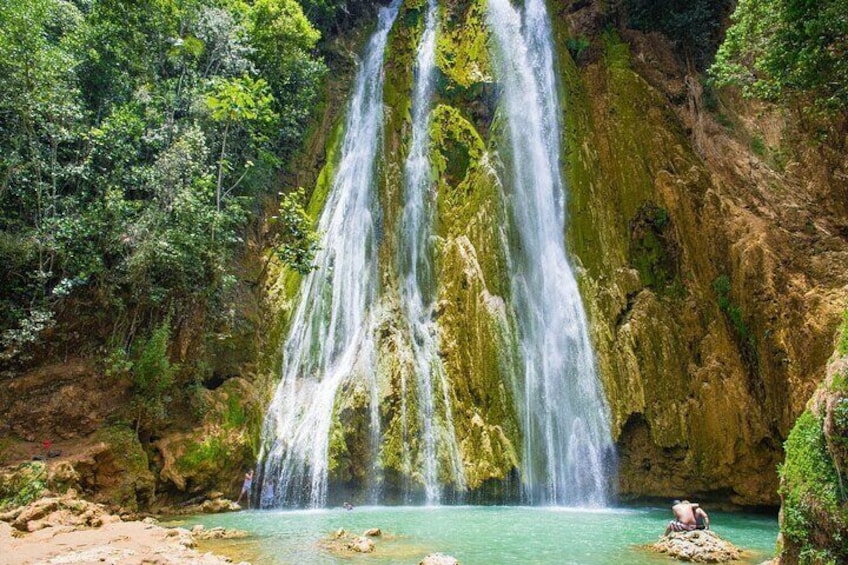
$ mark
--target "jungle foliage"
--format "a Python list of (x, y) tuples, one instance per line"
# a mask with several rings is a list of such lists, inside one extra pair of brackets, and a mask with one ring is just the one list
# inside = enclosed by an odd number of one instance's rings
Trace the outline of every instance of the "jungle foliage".
[(814, 2), (807, 0), (740, 0), (732, 18), (732, 22), (711, 71), (721, 85), (739, 85), (746, 95), (772, 100), (798, 97), (801, 102), (809, 102), (812, 110), (833, 116), (844, 115), (848, 105), (848, 0), (822, 0)]
[[(200, 307), (209, 328), (221, 323), (228, 310), (222, 306), (237, 283), (235, 263), (244, 247), (245, 232), (266, 197), (289, 191), (279, 183), (286, 162), (299, 147), (326, 68), (314, 50), (320, 36), (295, 0), (8, 0), (0, 3), (0, 186), (0, 362), (24, 362), (33, 343), (58, 321), (65, 306), (76, 299), (114, 325), (117, 345), (143, 362), (143, 344), (159, 339), (163, 320), (183, 321)], [(308, 270), (312, 253), (289, 248), (280, 256), (301, 271)], [(288, 230), (300, 236), (312, 223), (297, 206), (284, 217), (298, 223)], [(290, 245), (310, 238), (288, 238)]]

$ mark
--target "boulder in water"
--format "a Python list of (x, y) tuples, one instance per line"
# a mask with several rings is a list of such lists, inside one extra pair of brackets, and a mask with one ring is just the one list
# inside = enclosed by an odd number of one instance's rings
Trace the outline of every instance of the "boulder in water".
[(364, 537), (378, 537), (382, 536), (382, 532), (380, 528), (371, 528), (362, 533)]
[(650, 547), (653, 551), (666, 554), (679, 560), (703, 563), (722, 563), (740, 559), (742, 551), (729, 542), (721, 538), (711, 530), (695, 530), (686, 532), (674, 532), (664, 536), (657, 542)]
[(445, 554), (439, 553), (434, 553), (426, 556), (418, 565), (460, 565), (458, 560), (451, 556)]
[(210, 529), (206, 529), (202, 526), (196, 526), (192, 528), (191, 532), (194, 538), (198, 540), (208, 540), (212, 539), (216, 540), (227, 539), (237, 539), (249, 537), (249, 533), (243, 530), (229, 529), (221, 527), (215, 527)]
[(357, 536), (351, 539), (347, 544), (347, 548), (352, 551), (359, 553), (372, 553), (376, 548), (375, 543), (369, 538)]
[(226, 498), (214, 498), (216, 499), (205, 500), (200, 506), (200, 511), (204, 513), (215, 513), (232, 512), (241, 510), (241, 506)]

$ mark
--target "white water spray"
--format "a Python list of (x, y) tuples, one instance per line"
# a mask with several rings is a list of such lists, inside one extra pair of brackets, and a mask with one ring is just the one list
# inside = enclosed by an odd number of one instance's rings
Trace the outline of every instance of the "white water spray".
[[(445, 452), (451, 469), (446, 470), (455, 488), (460, 491), (466, 489), (461, 457), (454, 430), (449, 385), (438, 351), (437, 328), (433, 317), (435, 290), (432, 259), (433, 187), (429, 157), (429, 130), (435, 75), (435, 54), (437, 27), (437, 8), (435, 0), (429, 0), (423, 35), (417, 51), (414, 94), (412, 101), (412, 138), (410, 150), (404, 165), (405, 201), (401, 225), (400, 268), (401, 277), (400, 294), (403, 311), (407, 320), (415, 371), (422, 449), (421, 458), (426, 504), (437, 504), (441, 501), (442, 490), (439, 478), (440, 449)], [(405, 404), (404, 400), (404, 431), (408, 428), (405, 423)]]
[(511, 215), (510, 270), (513, 306), (519, 326), (523, 379), (516, 392), (523, 433), (522, 481), (524, 497), (529, 504), (606, 505), (610, 462), (614, 454), (609, 427), (609, 413), (596, 372), (587, 323), (576, 281), (567, 259), (564, 242), (565, 224), (565, 188), (560, 169), (560, 112), (555, 81), (550, 26), (543, 0), (526, 0), (523, 14), (507, 0), (488, 0), (488, 22), (495, 40), (499, 79), (502, 87), (502, 108), (507, 124), (506, 164), (509, 170), (507, 201)]
[[(342, 384), (354, 374), (364, 374), (370, 381), (374, 373), (373, 327), (370, 309), (377, 297), (377, 227), (379, 208), (375, 191), (375, 177), (383, 126), (383, 61), (388, 34), (394, 22), (401, 0), (394, 0), (389, 7), (381, 8), (377, 28), (369, 43), (358, 73), (347, 117), (341, 155), (330, 192), (318, 225), (322, 238), (315, 269), (303, 281), (289, 335), (284, 345), (282, 377), (266, 416), (263, 429), (261, 503), (263, 507), (290, 506), (324, 506), (327, 501), (329, 439), (337, 391)], [(379, 419), (373, 417), (372, 413), (372, 437), (379, 437)], [(372, 403), (377, 399), (372, 389)]]

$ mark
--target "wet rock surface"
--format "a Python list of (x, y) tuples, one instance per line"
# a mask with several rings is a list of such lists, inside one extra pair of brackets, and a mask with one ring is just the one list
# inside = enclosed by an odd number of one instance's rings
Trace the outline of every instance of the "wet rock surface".
[(418, 565), (460, 565), (459, 561), (455, 558), (449, 555), (444, 554), (440, 553), (434, 553), (426, 556)]
[(228, 529), (221, 527), (216, 527), (207, 529), (202, 525), (197, 525), (191, 528), (191, 535), (197, 540), (208, 540), (212, 539), (216, 540), (229, 539), (240, 539), (249, 537), (249, 533), (247, 531), (232, 529)]
[(742, 550), (720, 537), (710, 530), (697, 530), (688, 532), (677, 532), (664, 536), (649, 548), (656, 552), (666, 554), (676, 559), (683, 561), (703, 563), (721, 563), (738, 560), (742, 555)]
[(362, 535), (353, 534), (347, 531), (343, 528), (339, 528), (327, 537), (319, 542), (319, 546), (330, 552), (343, 555), (351, 555), (361, 553), (374, 553), (378, 547), (372, 537), (382, 537), (384, 534), (380, 528), (371, 528), (364, 531)]

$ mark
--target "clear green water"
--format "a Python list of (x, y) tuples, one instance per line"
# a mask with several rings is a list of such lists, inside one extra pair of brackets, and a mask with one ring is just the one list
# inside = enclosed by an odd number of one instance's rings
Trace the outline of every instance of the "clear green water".
[[(358, 507), (352, 511), (337, 509), (302, 511), (256, 511), (195, 517), (185, 521), (184, 526), (199, 524), (247, 530), (252, 534), (250, 538), (206, 543), (200, 549), (219, 552), (238, 560), (245, 559), (257, 564), (417, 564), (427, 553), (440, 552), (453, 555), (464, 565), (514, 563), (539, 565), (556, 564), (620, 564), (647, 565), (671, 562), (667, 558), (649, 553), (639, 547), (657, 541), (670, 517), (670, 510), (653, 508), (593, 511), (557, 508), (506, 507), (468, 507)], [(710, 512), (713, 529), (724, 538), (749, 551), (745, 563), (760, 563), (772, 556), (778, 529), (776, 517)], [(385, 537), (376, 539), (377, 552), (367, 555), (336, 555), (321, 547), (320, 542), (341, 527), (357, 534), (374, 526), (382, 529)]]

